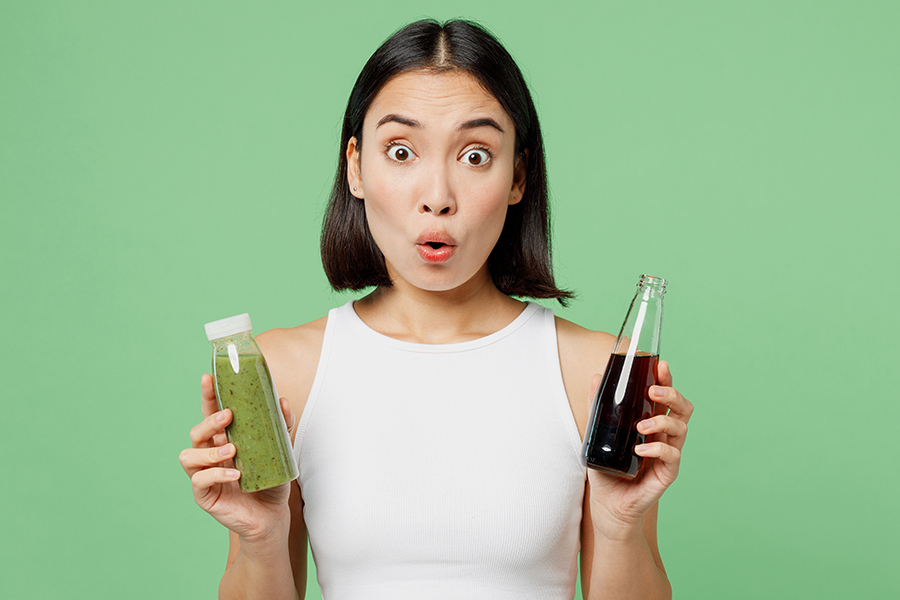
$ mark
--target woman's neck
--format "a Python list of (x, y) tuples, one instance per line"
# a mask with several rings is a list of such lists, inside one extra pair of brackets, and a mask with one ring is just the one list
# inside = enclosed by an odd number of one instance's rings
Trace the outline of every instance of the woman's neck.
[(372, 329), (384, 335), (403, 341), (427, 344), (442, 344), (462, 342), (487, 336), (505, 327), (515, 319), (524, 308), (524, 303), (513, 299), (499, 291), (488, 276), (478, 281), (471, 281), (457, 289), (445, 291), (431, 291), (419, 289), (401, 280), (389, 288), (378, 288), (354, 304), (357, 314)]

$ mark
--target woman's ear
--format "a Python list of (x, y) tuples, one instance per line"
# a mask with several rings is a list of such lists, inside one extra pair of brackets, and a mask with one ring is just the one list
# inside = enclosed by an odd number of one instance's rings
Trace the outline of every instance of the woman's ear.
[(351, 137), (348, 142), (346, 151), (348, 184), (352, 195), (360, 199), (364, 198), (361, 176), (360, 155), (360, 150), (357, 138)]
[(528, 149), (526, 148), (521, 154), (516, 157), (514, 168), (514, 176), (508, 205), (514, 205), (521, 201), (524, 195), (526, 180), (528, 157)]

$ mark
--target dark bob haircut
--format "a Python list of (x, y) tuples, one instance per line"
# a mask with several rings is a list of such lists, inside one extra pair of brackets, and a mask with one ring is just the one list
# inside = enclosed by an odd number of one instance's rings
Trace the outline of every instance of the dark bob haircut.
[(557, 298), (563, 305), (572, 294), (557, 287), (554, 282), (550, 249), (550, 221), (544, 150), (537, 114), (529, 90), (515, 61), (495, 37), (476, 24), (461, 20), (449, 21), (442, 25), (434, 20), (421, 20), (400, 29), (380, 46), (364, 66), (352, 90), (343, 120), (339, 162), (322, 229), (321, 256), (327, 277), (335, 291), (358, 290), (372, 286), (392, 286), (383, 255), (370, 234), (363, 202), (351, 194), (348, 186), (346, 148), (352, 136), (362, 145), (363, 120), (371, 104), (384, 85), (395, 76), (408, 71), (421, 69), (433, 72), (463, 71), (471, 75), (498, 100), (515, 125), (515, 151), (518, 158), (527, 154), (524, 196), (520, 202), (509, 207), (501, 235), (487, 262), (493, 282), (500, 291), (508, 295), (535, 298)]

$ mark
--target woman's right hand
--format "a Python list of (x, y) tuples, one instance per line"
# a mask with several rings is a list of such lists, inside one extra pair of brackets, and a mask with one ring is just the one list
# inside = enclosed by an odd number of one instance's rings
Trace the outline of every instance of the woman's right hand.
[[(190, 435), (192, 447), (182, 451), (179, 456), (182, 467), (191, 480), (194, 498), (198, 505), (223, 525), (240, 536), (244, 543), (259, 541), (278, 535), (287, 535), (290, 522), (290, 513), (288, 502), (290, 491), (290, 482), (270, 489), (249, 493), (241, 492), (238, 481), (241, 474), (232, 466), (236, 448), (226, 440), (225, 427), (231, 422), (232, 413), (228, 408), (219, 412), (212, 376), (204, 374), (201, 383), (201, 391), (203, 420), (191, 429)], [(281, 408), (292, 435), (295, 424), (293, 413), (287, 400), (280, 398)]]

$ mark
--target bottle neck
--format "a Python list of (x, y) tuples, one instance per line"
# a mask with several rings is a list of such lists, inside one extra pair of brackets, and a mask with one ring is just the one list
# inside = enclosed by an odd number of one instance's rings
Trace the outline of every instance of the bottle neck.
[(616, 342), (614, 353), (628, 355), (645, 354), (658, 355), (662, 313), (662, 308), (666, 282), (664, 279), (647, 275), (643, 275), (638, 283), (636, 292)]

